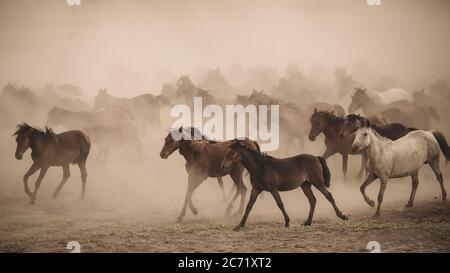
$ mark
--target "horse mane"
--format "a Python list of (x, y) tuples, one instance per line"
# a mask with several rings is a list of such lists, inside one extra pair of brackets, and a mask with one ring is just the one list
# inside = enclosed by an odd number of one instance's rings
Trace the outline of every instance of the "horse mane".
[(251, 153), (255, 155), (264, 159), (271, 160), (276, 159), (264, 152), (261, 152), (259, 146), (256, 141), (255, 143), (257, 147), (257, 150), (252, 149), (246, 145), (243, 141), (239, 140), (235, 140), (237, 141), (231, 145), (230, 148), (239, 147), (241, 147), (245, 149)]
[(321, 110), (316, 112), (311, 116), (313, 116), (316, 114), (323, 115), (327, 121), (334, 123), (342, 123), (344, 120), (344, 118), (336, 115), (334, 112), (335, 111)]
[(45, 128), (43, 129), (35, 127), (33, 127), (24, 122), (25, 123), (18, 124), (17, 127), (16, 131), (14, 132), (13, 136), (16, 136), (24, 133), (30, 130), (31, 130), (32, 134), (35, 135), (43, 136), (47, 137), (50, 136), (54, 136), (55, 134), (52, 128), (45, 126)]

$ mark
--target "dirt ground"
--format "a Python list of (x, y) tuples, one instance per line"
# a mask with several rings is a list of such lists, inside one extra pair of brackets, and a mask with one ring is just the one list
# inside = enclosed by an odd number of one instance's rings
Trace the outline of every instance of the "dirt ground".
[[(30, 205), (24, 192), (21, 178), (30, 161), (10, 161), (10, 171), (1, 173), (0, 196), (0, 252), (68, 252), (66, 246), (69, 241), (79, 241), (82, 252), (366, 252), (368, 241), (379, 241), (382, 252), (450, 252), (450, 203), (440, 201), (440, 188), (428, 168), (424, 166), (414, 208), (410, 209), (404, 208), (409, 196), (411, 186), (408, 179), (390, 181), (386, 192), (381, 219), (371, 220), (374, 209), (365, 204), (359, 192), (360, 179), (344, 185), (339, 176), (339, 159), (329, 159), (330, 165), (335, 175), (330, 189), (342, 211), (350, 217), (349, 221), (342, 221), (336, 217), (330, 205), (318, 191), (314, 191), (318, 201), (312, 227), (303, 227), (309, 208), (306, 198), (300, 190), (281, 194), (291, 219), (291, 228), (284, 229), (282, 216), (269, 193), (258, 199), (247, 223), (247, 228), (239, 232), (231, 231), (239, 221), (240, 217), (225, 217), (224, 212), (227, 204), (222, 200), (219, 187), (213, 178), (201, 185), (193, 198), (200, 213), (196, 217), (189, 211), (181, 224), (174, 223), (181, 207), (186, 187), (186, 177), (182, 160), (178, 154), (165, 161), (151, 155), (147, 160), (154, 163), (148, 166), (159, 172), (149, 173), (147, 169), (132, 160), (133, 155), (123, 151), (124, 159), (129, 155), (130, 160), (111, 162), (110, 167), (90, 165), (86, 201), (78, 200), (81, 186), (78, 169), (72, 165), (72, 175), (58, 200), (51, 200), (51, 193), (61, 177), (61, 169), (50, 170), (42, 185), (35, 205)], [(367, 191), (374, 200), (378, 191), (379, 183), (374, 183)], [(359, 161), (354, 161), (354, 166), (349, 172), (355, 175)], [(227, 193), (231, 187), (230, 179), (226, 178)]]

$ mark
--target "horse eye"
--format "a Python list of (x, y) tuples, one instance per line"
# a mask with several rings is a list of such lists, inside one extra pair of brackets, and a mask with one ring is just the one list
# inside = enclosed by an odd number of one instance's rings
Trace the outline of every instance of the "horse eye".
[(365, 133), (364, 132), (363, 136), (367, 136), (369, 134)]

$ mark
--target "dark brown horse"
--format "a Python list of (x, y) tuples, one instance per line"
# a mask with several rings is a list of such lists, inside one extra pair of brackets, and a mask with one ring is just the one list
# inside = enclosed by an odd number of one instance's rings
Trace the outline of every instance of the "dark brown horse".
[(371, 122), (366, 118), (362, 116), (354, 114), (349, 114), (345, 119), (342, 127), (340, 133), (340, 137), (344, 138), (356, 132), (359, 128), (367, 126), (367, 124), (370, 124), (370, 127), (376, 131), (380, 135), (389, 139), (394, 140), (398, 139), (404, 136), (410, 132), (418, 129), (413, 128), (409, 128), (404, 125), (400, 123), (391, 123), (384, 125), (380, 126)]
[[(217, 142), (206, 139), (203, 136), (194, 138), (193, 130), (180, 127), (169, 132), (165, 139), (164, 145), (160, 153), (160, 158), (167, 159), (176, 149), (185, 158), (186, 162), (185, 166), (188, 174), (188, 186), (184, 203), (182, 210), (177, 221), (181, 221), (186, 212), (187, 204), (195, 216), (199, 212), (194, 206), (192, 202), (191, 197), (196, 188), (209, 177), (214, 177), (218, 178), (220, 186), (222, 182), (221, 177), (230, 175), (236, 187), (236, 192), (232, 199), (227, 206), (226, 213), (229, 214), (233, 206), (232, 204), (240, 194), (241, 198), (239, 209), (235, 214), (242, 214), (247, 189), (243, 183), (242, 176), (244, 169), (243, 164), (237, 164), (225, 172), (219, 167), (232, 141)], [(251, 149), (259, 150), (259, 146), (256, 142), (246, 139), (245, 142)]]
[[(23, 178), (25, 193), (29, 196), (31, 205), (35, 203), (37, 192), (44, 177), (49, 167), (54, 166), (60, 166), (63, 170), (63, 176), (62, 180), (53, 193), (53, 197), (55, 200), (70, 175), (70, 164), (78, 164), (81, 172), (82, 186), (82, 191), (81, 198), (84, 198), (86, 182), (87, 180), (86, 161), (88, 157), (90, 149), (90, 141), (87, 135), (80, 131), (76, 130), (64, 132), (60, 134), (56, 134), (48, 127), (44, 130), (34, 128), (25, 123), (18, 125), (15, 133), (17, 145), (15, 155), (16, 159), (21, 160), (25, 151), (30, 147), (32, 151), (31, 156), (33, 161), (32, 165)], [(39, 176), (35, 183), (35, 189), (33, 194), (28, 187), (28, 178), (40, 169)]]
[[(311, 129), (309, 135), (309, 139), (314, 142), (317, 136), (322, 133), (325, 135), (325, 141), (326, 149), (322, 157), (325, 159), (337, 153), (342, 155), (343, 164), (342, 167), (344, 175), (344, 179), (346, 179), (348, 156), (349, 155), (361, 154), (352, 151), (352, 145), (354, 140), (354, 136), (350, 135), (343, 137), (340, 136), (341, 129), (344, 123), (344, 118), (336, 116), (333, 112), (323, 111), (318, 111), (315, 109), (310, 119), (311, 125)], [(365, 166), (365, 157), (362, 155), (362, 164), (358, 176), (362, 176)]]
[(308, 218), (304, 225), (311, 225), (315, 207), (316, 199), (311, 189), (312, 185), (316, 187), (327, 199), (332, 205), (338, 217), (344, 220), (349, 218), (341, 212), (336, 205), (332, 195), (327, 189), (330, 185), (330, 173), (325, 160), (321, 157), (317, 157), (309, 154), (303, 154), (287, 158), (280, 159), (265, 155), (260, 152), (248, 148), (246, 144), (239, 140), (235, 140), (230, 147), (220, 167), (225, 171), (238, 163), (242, 163), (249, 173), (252, 187), (250, 198), (246, 208), (245, 213), (240, 223), (234, 230), (236, 231), (244, 227), (249, 214), (259, 194), (263, 191), (267, 191), (271, 193), (283, 214), (285, 222), (285, 227), (289, 227), (290, 218), (286, 212), (278, 191), (292, 191), (300, 186), (307, 197), (310, 204), (310, 210)]

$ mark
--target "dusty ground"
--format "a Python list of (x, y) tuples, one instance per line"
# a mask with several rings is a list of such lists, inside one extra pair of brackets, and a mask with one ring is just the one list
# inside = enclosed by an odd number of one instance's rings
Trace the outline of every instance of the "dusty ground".
[[(147, 155), (147, 161), (138, 166), (133, 159), (134, 155), (126, 150), (115, 152), (121, 154), (121, 158), (114, 159), (105, 166), (96, 166), (93, 158), (88, 167), (89, 174), (86, 201), (78, 200), (81, 186), (78, 168), (72, 165), (70, 179), (64, 188), (58, 200), (51, 200), (51, 194), (61, 177), (61, 170), (56, 168), (50, 170), (42, 185), (35, 206), (29, 205), (20, 179), (30, 163), (28, 158), (21, 161), (13, 160), (14, 147), (4, 150), (6, 155), (11, 155), (0, 176), (0, 252), (68, 252), (66, 246), (69, 241), (80, 241), (82, 252), (365, 252), (368, 241), (378, 241), (381, 245), (381, 251), (392, 252), (450, 252), (450, 202), (441, 202), (439, 187), (427, 166), (421, 173), (421, 180), (413, 209), (404, 209), (409, 196), (411, 186), (408, 179), (390, 181), (386, 193), (381, 220), (371, 220), (374, 210), (365, 204), (359, 192), (360, 178), (343, 185), (339, 158), (330, 158), (329, 163), (332, 173), (332, 184), (330, 189), (342, 211), (351, 218), (345, 222), (336, 217), (330, 205), (318, 191), (314, 191), (318, 201), (312, 227), (303, 227), (309, 208), (306, 198), (300, 190), (281, 194), (291, 219), (291, 227), (287, 231), (283, 227), (283, 219), (270, 194), (266, 194), (257, 201), (245, 229), (239, 232), (231, 231), (241, 218), (224, 216), (225, 206), (217, 182), (212, 178), (200, 186), (193, 199), (200, 213), (195, 217), (189, 210), (182, 224), (176, 224), (175, 220), (181, 208), (186, 187), (186, 176), (183, 162), (177, 153), (167, 160), (157, 158), (159, 148), (156, 144)], [(374, 199), (378, 193), (379, 183), (374, 183), (368, 190), (368, 194)], [(349, 172), (352, 177), (359, 166), (359, 159), (353, 159)], [(231, 186), (230, 180), (226, 177), (225, 182), (228, 192)], [(449, 177), (448, 168), (444, 167), (445, 177)], [(31, 188), (36, 176), (30, 180)]]

